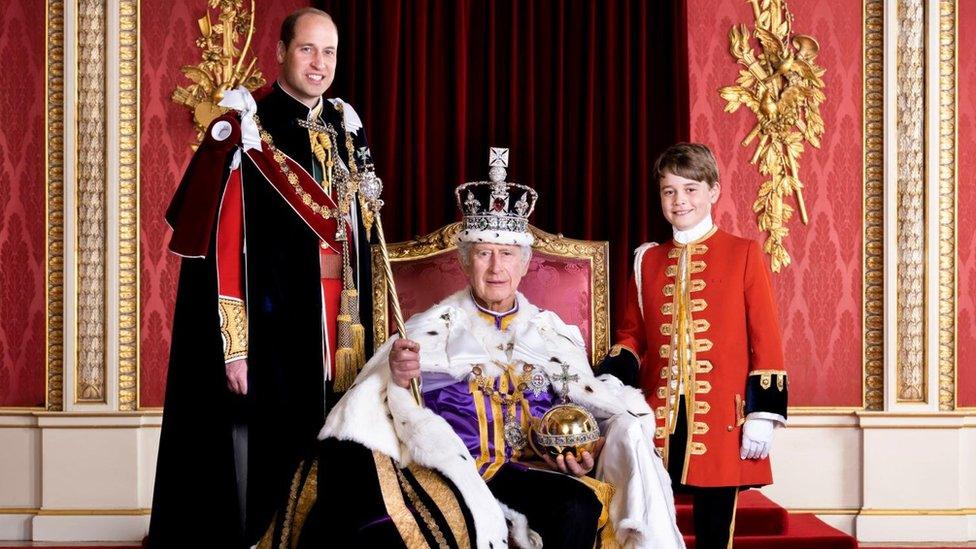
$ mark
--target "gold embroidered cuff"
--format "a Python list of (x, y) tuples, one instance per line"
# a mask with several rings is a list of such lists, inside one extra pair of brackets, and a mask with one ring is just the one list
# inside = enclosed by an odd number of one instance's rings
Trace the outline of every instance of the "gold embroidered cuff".
[(248, 349), (248, 329), (246, 309), (243, 301), (235, 298), (220, 296), (218, 302), (219, 319), (225, 362), (229, 362), (247, 357)]

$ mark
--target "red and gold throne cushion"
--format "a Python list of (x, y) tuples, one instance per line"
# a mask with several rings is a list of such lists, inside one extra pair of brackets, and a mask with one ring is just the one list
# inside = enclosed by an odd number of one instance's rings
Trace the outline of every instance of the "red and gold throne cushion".
[[(528, 272), (518, 287), (529, 301), (540, 308), (553, 311), (565, 322), (579, 327), (592, 363), (605, 356), (609, 343), (608, 243), (604, 241), (588, 241), (571, 239), (544, 232), (530, 225), (535, 242)], [(466, 286), (467, 280), (461, 269), (455, 243), (460, 224), (454, 223), (412, 241), (388, 244), (392, 272), (398, 292), (404, 320), (428, 308)], [(373, 277), (372, 291), (374, 343), (377, 348), (395, 331), (379, 245), (372, 245)]]

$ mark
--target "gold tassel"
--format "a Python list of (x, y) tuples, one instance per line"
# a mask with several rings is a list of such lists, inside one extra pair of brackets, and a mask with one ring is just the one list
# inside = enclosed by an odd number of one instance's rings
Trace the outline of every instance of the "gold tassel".
[(340, 314), (338, 317), (337, 337), (338, 343), (335, 359), (336, 369), (335, 367), (336, 376), (333, 383), (333, 387), (336, 392), (343, 392), (349, 389), (354, 381), (358, 372), (358, 369), (355, 358), (355, 351), (348, 343), (350, 339), (351, 331), (351, 317), (346, 314)]
[[(344, 392), (351, 387), (359, 371), (365, 363), (365, 331), (360, 322), (358, 292), (353, 283), (348, 239), (344, 239), (342, 243), (343, 249), (343, 289), (340, 295), (340, 303), (337, 328), (336, 375), (333, 385), (335, 392)], [(346, 230), (340, 226), (343, 236)]]
[(350, 326), (350, 333), (352, 341), (352, 348), (354, 352), (357, 363), (357, 371), (363, 367), (365, 363), (365, 330), (362, 324), (357, 323)]
[(336, 351), (336, 378), (333, 385), (335, 392), (344, 392), (349, 389), (356, 378), (358, 370), (356, 366), (356, 362), (353, 349), (349, 348), (343, 348)]
[(343, 392), (349, 389), (365, 362), (365, 328), (358, 322), (357, 305), (358, 292), (354, 289), (347, 289), (342, 292), (340, 302), (340, 313), (337, 318), (338, 322), (337, 331), (337, 348), (335, 360), (336, 366), (336, 377), (332, 386), (336, 392)]

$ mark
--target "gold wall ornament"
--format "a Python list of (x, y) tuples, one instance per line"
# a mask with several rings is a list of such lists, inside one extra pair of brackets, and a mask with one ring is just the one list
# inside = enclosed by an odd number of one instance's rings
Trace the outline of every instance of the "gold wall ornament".
[[(761, 184), (753, 209), (757, 216), (760, 230), (769, 233), (763, 248), (771, 257), (772, 271), (778, 272), (790, 263), (790, 257), (782, 243), (788, 232), (786, 225), (793, 215), (795, 209), (783, 200), (794, 195), (803, 223), (808, 223), (799, 176), (799, 159), (804, 149), (804, 140), (818, 148), (825, 127), (818, 107), (825, 100), (823, 76), (825, 69), (814, 64), (820, 47), (813, 37), (792, 33), (793, 16), (788, 9), (785, 0), (748, 0), (752, 5), (755, 18), (755, 30), (750, 33), (745, 24), (733, 26), (729, 33), (731, 54), (745, 69), (740, 71), (735, 85), (722, 88), (718, 93), (727, 101), (725, 112), (733, 113), (744, 104), (757, 115), (757, 123), (741, 143), (748, 147), (758, 136), (758, 143), (750, 163), (759, 165), (759, 173), (770, 178)], [(762, 47), (757, 54), (749, 43), (753, 35)]]
[[(185, 65), (180, 69), (193, 83), (184, 87), (177, 87), (171, 97), (174, 102), (187, 106), (192, 110), (194, 122), (197, 128), (197, 144), (202, 140), (203, 133), (212, 121), (227, 111), (218, 105), (225, 91), (243, 86), (252, 91), (264, 85), (266, 81), (260, 71), (255, 68), (257, 58), (252, 55), (245, 68), (244, 64), (254, 32), (254, 0), (250, 1), (250, 10), (243, 9), (243, 0), (208, 0), (208, 10), (205, 16), (197, 20), (202, 34), (195, 42), (202, 51), (202, 60), (196, 65)], [(216, 10), (216, 22), (212, 21), (211, 12)], [(243, 46), (238, 46), (243, 37)]]

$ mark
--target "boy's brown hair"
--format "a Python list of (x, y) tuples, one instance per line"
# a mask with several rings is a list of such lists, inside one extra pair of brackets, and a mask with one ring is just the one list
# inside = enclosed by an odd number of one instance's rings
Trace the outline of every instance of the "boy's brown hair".
[(707, 183), (710, 188), (715, 186), (719, 179), (718, 167), (714, 156), (708, 147), (702, 144), (694, 143), (679, 143), (669, 147), (656, 159), (653, 170), (653, 177), (658, 184), (668, 173), (688, 179)]

